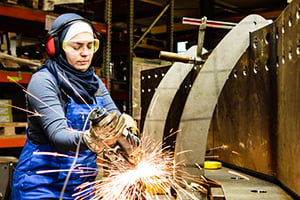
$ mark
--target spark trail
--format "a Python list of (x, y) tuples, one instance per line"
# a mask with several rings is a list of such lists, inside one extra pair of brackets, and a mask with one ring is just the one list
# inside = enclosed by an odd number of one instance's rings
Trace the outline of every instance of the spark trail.
[[(158, 199), (157, 194), (165, 194), (166, 199), (174, 199), (176, 195), (180, 195), (180, 200), (184, 196), (194, 200), (198, 199), (195, 195), (185, 190), (181, 185), (188, 186), (184, 178), (175, 177), (175, 175), (179, 170), (177, 165), (174, 160), (174, 156), (171, 152), (167, 152), (158, 145), (153, 144), (149, 139), (142, 139), (141, 142), (144, 155), (141, 161), (135, 166), (130, 165), (120, 157), (117, 156), (115, 160), (98, 164), (103, 167), (107, 175), (100, 180), (90, 183), (86, 183), (78, 187), (79, 192), (74, 193), (75, 200), (82, 200), (92, 196), (91, 200), (105, 199), (116, 200), (135, 200)], [(90, 186), (94, 187), (92, 192), (88, 195), (84, 195)], [(186, 174), (186, 179), (194, 179)]]
[[(50, 106), (37, 97), (26, 89), (24, 86), (12, 79), (9, 79), (12, 81), (22, 88), (25, 93), (30, 96), (34, 98), (46, 106), (60, 116), (66, 119), (67, 120), (65, 117), (66, 116), (63, 116), (55, 110)], [(32, 116), (45, 116), (45, 115), (38, 113), (35, 109), (35, 112), (29, 111), (25, 109), (21, 108), (11, 105), (8, 106), (10, 106), (26, 112), (33, 114)]]
[(58, 71), (58, 75), (61, 76), (61, 77), (72, 89), (80, 98), (84, 103), (86, 105), (90, 108), (91, 111), (92, 109), (89, 105), (78, 92), (66, 78), (59, 72)]
[(0, 101), (0, 104), (12, 107), (13, 108), (15, 108), (28, 113), (33, 115), (29, 115), (31, 116), (41, 116), (39, 117), (45, 116), (45, 115), (38, 113), (35, 109), (35, 112), (30, 111), (23, 108), (18, 107), (13, 105), (8, 104), (4, 102)]

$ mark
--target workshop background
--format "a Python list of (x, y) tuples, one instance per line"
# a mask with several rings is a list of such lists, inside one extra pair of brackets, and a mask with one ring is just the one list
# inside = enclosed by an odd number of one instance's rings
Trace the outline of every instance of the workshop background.
[[(0, 198), (9, 199), (10, 185), (13, 171), (25, 141), (26, 119), (24, 91), (32, 74), (47, 58), (43, 43), (47, 31), (56, 17), (63, 13), (74, 12), (92, 21), (96, 29), (101, 35), (101, 50), (96, 53), (93, 63), (96, 72), (106, 85), (120, 110), (129, 114), (137, 121), (143, 137), (149, 136), (156, 142), (162, 142), (162, 146), (173, 152), (192, 151), (176, 156), (175, 161), (183, 161), (182, 170), (199, 177), (203, 176), (214, 181), (207, 195), (202, 195), (200, 199), (300, 199), (300, 138), (300, 27), (300, 0), (254, 0), (250, 1), (230, 0), (196, 0), (190, 1), (174, 0), (0, 0), (0, 175), (2, 180), (0, 184)], [(243, 175), (228, 173), (233, 170)]]

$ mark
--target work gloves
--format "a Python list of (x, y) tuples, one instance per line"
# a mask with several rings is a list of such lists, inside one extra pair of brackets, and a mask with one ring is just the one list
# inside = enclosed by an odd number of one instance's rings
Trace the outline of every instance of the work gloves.
[(135, 165), (142, 159), (143, 153), (141, 149), (141, 145), (140, 141), (138, 137), (139, 133), (139, 130), (136, 123), (132, 117), (126, 114), (119, 115), (116, 111), (109, 113), (105, 109), (95, 108), (90, 114), (89, 118), (92, 122), (89, 130), (84, 132), (83, 139), (86, 144), (90, 150), (96, 153), (99, 153), (106, 149), (114, 147), (116, 144), (120, 147), (117, 152), (121, 155), (131, 164)]
[(139, 137), (140, 136), (140, 132), (137, 126), (137, 124), (135, 120), (129, 115), (125, 113), (121, 115), (123, 115), (124, 116), (125, 120), (126, 128), (130, 133), (134, 134), (134, 135)]
[(122, 115), (125, 119), (126, 129), (123, 135), (118, 139), (117, 144), (119, 145), (120, 149), (119, 153), (131, 164), (135, 165), (142, 159), (143, 153), (141, 147), (141, 143), (138, 137), (140, 133), (136, 122), (130, 115), (124, 114)]
[(91, 119), (92, 123), (90, 129), (84, 132), (83, 139), (86, 144), (90, 150), (96, 153), (98, 153), (102, 152), (105, 148), (109, 148), (114, 146), (119, 138), (122, 134), (126, 126), (125, 119), (124, 115), (120, 115), (115, 111), (109, 113), (105, 110), (102, 109), (100, 114), (96, 109), (95, 114), (96, 112), (95, 116), (91, 116)]

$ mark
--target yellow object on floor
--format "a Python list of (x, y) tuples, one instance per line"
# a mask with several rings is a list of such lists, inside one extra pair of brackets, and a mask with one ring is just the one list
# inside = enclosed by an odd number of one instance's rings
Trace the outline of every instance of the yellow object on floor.
[(207, 169), (218, 169), (222, 167), (222, 163), (218, 161), (204, 161), (204, 168)]

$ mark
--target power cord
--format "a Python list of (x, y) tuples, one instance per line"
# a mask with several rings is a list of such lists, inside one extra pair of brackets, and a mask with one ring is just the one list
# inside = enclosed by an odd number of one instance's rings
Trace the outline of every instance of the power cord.
[(68, 183), (72, 172), (75, 166), (78, 159), (80, 148), (81, 143), (83, 138), (83, 135), (85, 130), (91, 114), (95, 109), (93, 109), (88, 115), (85, 121), (84, 125), (82, 129), (82, 133), (79, 139), (76, 150), (74, 159), (70, 169), (65, 180), (63, 187), (61, 191), (60, 198), (60, 200), (63, 200), (64, 193), (66, 189)]

